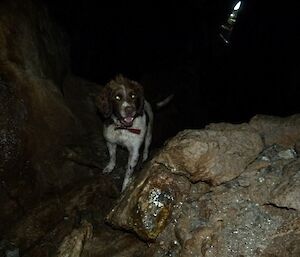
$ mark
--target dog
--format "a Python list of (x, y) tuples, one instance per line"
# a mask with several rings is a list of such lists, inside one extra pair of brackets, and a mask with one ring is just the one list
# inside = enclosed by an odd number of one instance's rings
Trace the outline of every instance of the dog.
[(143, 162), (148, 159), (150, 143), (152, 139), (153, 113), (150, 104), (145, 100), (143, 88), (138, 82), (131, 80), (122, 75), (118, 75), (105, 86), (96, 97), (96, 104), (100, 112), (103, 116), (105, 120), (104, 123), (103, 134), (106, 141), (110, 159), (106, 167), (104, 168), (103, 173), (108, 173), (112, 172), (116, 164), (116, 155), (117, 145), (126, 147), (129, 153), (127, 168), (122, 187), (123, 192), (131, 180), (131, 176), (139, 159), (139, 152), (142, 145), (144, 143), (142, 159)]

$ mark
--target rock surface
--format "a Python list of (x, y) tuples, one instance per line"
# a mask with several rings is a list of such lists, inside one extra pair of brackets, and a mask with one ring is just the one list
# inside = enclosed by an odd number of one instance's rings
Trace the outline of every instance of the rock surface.
[[(101, 122), (94, 105), (93, 94), (100, 87), (70, 74), (69, 59), (69, 48), (65, 34), (55, 24), (41, 1), (4, 0), (0, 2), (0, 131), (0, 201), (1, 205), (0, 218), (0, 254), (19, 254), (23, 256), (55, 256), (59, 245), (65, 236), (78, 226), (76, 220), (80, 218), (86, 210), (91, 214), (89, 202), (97, 201), (95, 209), (103, 214), (97, 216), (102, 221), (116, 196), (116, 186), (106, 177), (98, 177), (107, 153), (101, 137)], [(87, 181), (97, 189), (97, 194), (89, 188), (83, 194), (77, 184), (92, 179), (99, 187)], [(75, 199), (66, 193), (71, 191)], [(80, 193), (85, 196), (76, 198)]]
[(296, 114), (288, 117), (280, 117), (282, 118), (272, 116), (262, 115), (257, 115), (251, 119), (249, 123), (255, 130), (259, 132), (264, 141), (267, 146), (270, 146), (274, 144), (278, 144), (287, 147), (294, 147), (296, 143), (300, 141), (300, 114)]
[(36, 200), (46, 191), (57, 186), (58, 178), (60, 174), (59, 167), (61, 165), (59, 155), (62, 146), (70, 140), (69, 132), (74, 124), (74, 118), (69, 108), (65, 105), (60, 87), (69, 66), (68, 48), (64, 42), (64, 37), (60, 30), (53, 25), (45, 8), (31, 1), (0, 1), (0, 46), (1, 50), (0, 59), (0, 106), (1, 110), (0, 119), (0, 171), (1, 177), (0, 194), (9, 199), (6, 211), (0, 214), (1, 219), (0, 230), (5, 231), (6, 225), (17, 220), (26, 210), (36, 204)]
[(124, 228), (128, 230), (132, 230), (138, 234), (143, 240), (154, 240), (164, 229), (172, 217), (174, 208), (177, 208), (172, 204), (181, 202), (189, 190), (190, 185), (187, 179), (183, 177), (179, 177), (171, 173), (162, 165), (154, 165), (142, 174), (142, 178), (139, 179), (137, 184), (132, 185), (129, 191), (123, 196), (118, 204), (110, 213), (107, 219), (116, 226)]
[[(0, 196), (1, 206), (5, 207), (0, 213), (0, 233), (10, 232), (10, 224), (17, 222), (33, 208), (47, 197), (52, 197), (74, 183), (98, 173), (105, 156), (105, 146), (101, 141), (101, 122), (93, 104), (91, 84), (70, 74), (69, 67), (69, 48), (65, 35), (55, 24), (49, 15), (48, 11), (42, 3), (37, 1), (6, 0), (0, 2), (0, 110)], [(85, 118), (80, 119), (78, 109), (85, 112)], [(78, 99), (77, 106), (73, 103)], [(97, 89), (96, 85), (93, 90)]]
[(162, 163), (175, 173), (180, 173), (185, 175), (192, 182), (204, 181), (213, 185), (217, 185), (233, 179), (242, 173), (249, 163), (253, 161), (262, 149), (263, 145), (261, 139), (255, 131), (231, 128), (223, 131), (213, 129), (201, 130), (186, 130), (180, 133), (168, 142), (165, 147), (154, 160), (153, 162)]
[[(142, 256), (180, 256), (189, 257), (204, 256), (208, 257), (245, 256), (249, 257), (260, 256), (300, 256), (300, 228), (299, 224), (300, 216), (299, 208), (300, 198), (299, 184), (300, 180), (300, 160), (298, 154), (293, 147), (287, 147), (279, 144), (263, 145), (257, 132), (248, 124), (237, 125), (221, 123), (208, 125), (206, 130), (180, 132), (177, 136), (170, 140), (143, 170), (118, 202), (107, 217), (109, 222), (114, 226), (133, 231), (144, 240), (149, 241), (150, 246)], [(167, 205), (166, 220), (157, 211), (153, 211), (153, 192), (158, 192), (154, 206), (161, 206), (161, 210)], [(211, 160), (212, 165), (207, 165), (205, 178), (209, 175), (211, 179), (206, 179), (202, 177), (201, 163), (207, 163), (207, 159)], [(166, 205), (165, 191), (170, 192), (177, 192), (177, 196), (171, 193)], [(224, 167), (227, 172), (215, 172), (215, 166)], [(156, 228), (154, 238), (149, 233), (149, 228)], [(240, 169), (238, 173), (229, 173), (237, 167), (237, 162)], [(243, 162), (234, 159), (231, 154), (247, 161)], [(284, 119), (288, 123), (281, 126), (287, 126), (293, 117)], [(208, 152), (211, 158), (200, 158)], [(215, 174), (218, 182), (212, 183)], [(148, 223), (138, 222), (145, 219)], [(229, 138), (229, 144), (223, 143)]]
[(73, 230), (69, 235), (65, 237), (58, 251), (58, 257), (80, 257), (84, 246), (85, 242), (91, 238), (92, 238), (93, 228), (91, 224), (86, 221), (84, 221), (79, 228)]

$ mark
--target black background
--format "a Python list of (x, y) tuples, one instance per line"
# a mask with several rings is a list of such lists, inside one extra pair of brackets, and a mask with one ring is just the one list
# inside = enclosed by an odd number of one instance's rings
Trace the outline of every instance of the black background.
[(147, 88), (150, 100), (159, 100), (171, 93), (175, 93), (174, 104), (177, 111), (176, 115), (181, 127), (200, 127), (210, 122), (226, 121), (231, 122), (241, 122), (249, 120), (255, 113), (286, 116), (300, 111), (299, 96), (299, 18), (296, 1), (243, 1), (231, 38), (231, 43), (228, 47), (219, 36), (221, 25), (225, 23), (236, 1), (208, 0), (174, 2), (168, 1), (140, 1), (139, 4), (128, 1), (118, 2), (77, 1), (46, 2), (52, 15), (60, 26), (68, 33), (71, 47), (72, 70), (75, 74), (103, 85), (116, 74), (121, 73), (144, 84)]

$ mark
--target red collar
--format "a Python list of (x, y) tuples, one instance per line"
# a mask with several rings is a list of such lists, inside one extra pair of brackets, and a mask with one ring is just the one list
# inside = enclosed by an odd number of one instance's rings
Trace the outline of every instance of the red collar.
[(141, 132), (141, 130), (139, 129), (133, 128), (122, 126), (117, 126), (116, 125), (115, 130), (124, 129), (122, 130), (127, 130), (132, 133), (136, 134), (140, 134)]

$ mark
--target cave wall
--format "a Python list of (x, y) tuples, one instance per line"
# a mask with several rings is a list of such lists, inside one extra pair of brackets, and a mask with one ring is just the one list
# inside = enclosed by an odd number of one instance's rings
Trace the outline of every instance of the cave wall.
[(51, 20), (46, 9), (36, 1), (7, 0), (0, 2), (0, 128), (0, 200), (2, 208), (0, 215), (0, 231), (5, 231), (9, 225), (26, 213), (29, 208), (40, 201), (46, 194), (71, 182), (73, 176), (64, 177), (61, 168), (63, 164), (62, 153), (64, 146), (70, 142), (73, 136), (79, 133), (76, 124), (76, 119), (65, 103), (61, 89), (66, 75), (69, 71), (69, 47), (65, 36)]

